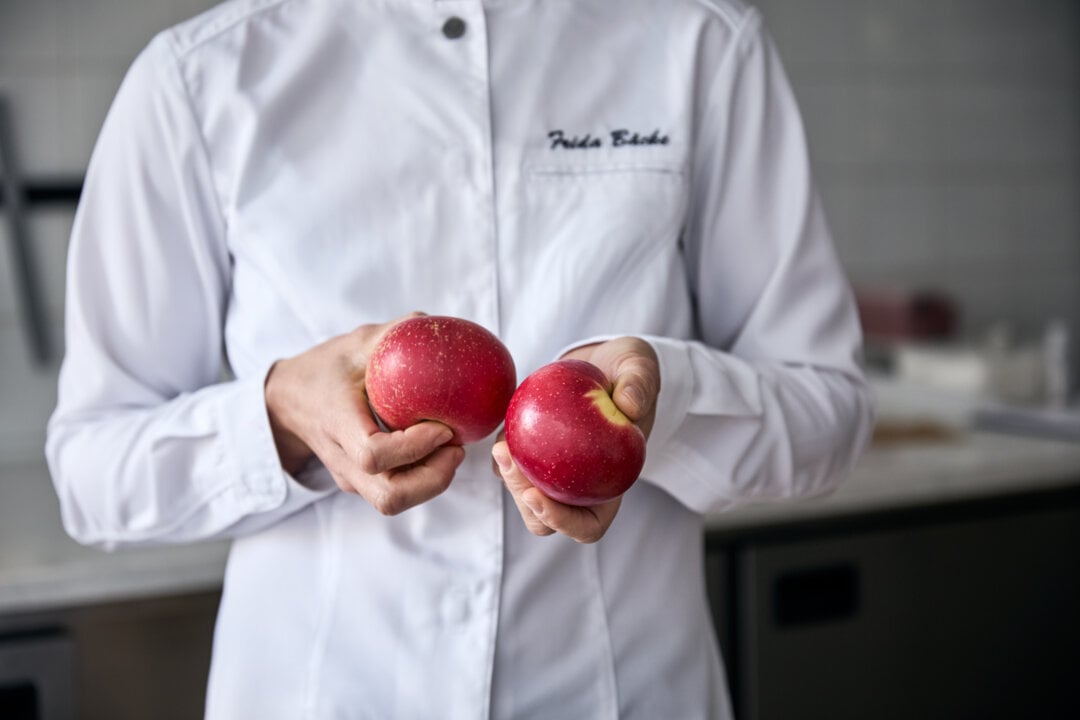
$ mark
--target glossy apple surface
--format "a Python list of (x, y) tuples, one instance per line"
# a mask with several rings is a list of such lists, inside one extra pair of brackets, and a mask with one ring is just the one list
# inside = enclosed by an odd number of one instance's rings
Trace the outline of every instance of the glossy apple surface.
[(366, 388), (371, 408), (390, 429), (403, 429), (424, 420), (436, 420), (449, 426), (455, 433), (452, 443), (465, 445), (488, 436), (503, 420), (516, 384), (516, 372), (510, 352), (496, 336), (478, 324), (459, 318), (439, 316), (422, 316), (404, 320), (393, 326), (380, 341), (368, 362)]
[(612, 387), (600, 368), (581, 360), (569, 359), (549, 363), (528, 376), (514, 394), (507, 412), (505, 431), (511, 456), (526, 477), (549, 498), (571, 505), (587, 506), (609, 501), (623, 494), (637, 479), (644, 464), (646, 443), (643, 433), (617, 407), (611, 397)]

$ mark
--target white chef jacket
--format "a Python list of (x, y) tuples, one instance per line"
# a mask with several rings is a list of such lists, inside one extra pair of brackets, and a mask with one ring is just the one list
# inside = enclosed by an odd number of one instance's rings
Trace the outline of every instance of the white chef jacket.
[[(100, 547), (234, 537), (215, 638), (206, 714), (208, 718), (726, 718), (731, 711), (702, 583), (702, 516), (747, 500), (823, 493), (844, 478), (867, 437), (871, 412), (858, 361), (860, 337), (855, 313), (812, 182), (802, 128), (791, 90), (757, 12), (733, 0), (237, 0), (160, 34), (136, 60), (110, 110), (90, 165), (70, 248), (64, 365), (46, 449), (69, 534)], [(609, 533), (595, 546), (529, 534), (490, 465), (490, 440), (472, 445), (447, 492), (396, 517), (383, 517), (356, 496), (341, 493), (319, 464), (291, 478), (279, 465), (265, 409), (262, 384), (270, 364), (363, 323), (383, 322), (413, 310), (467, 317), (497, 332), (512, 352), (520, 377), (590, 338), (631, 334), (647, 338), (659, 355), (663, 383), (643, 477), (626, 495)], [(464, 21), (464, 34), (443, 31), (451, 16)]]

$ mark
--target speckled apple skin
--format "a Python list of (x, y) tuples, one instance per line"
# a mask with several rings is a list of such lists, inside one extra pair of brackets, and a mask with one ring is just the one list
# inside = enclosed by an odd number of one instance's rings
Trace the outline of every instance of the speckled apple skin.
[(645, 461), (646, 441), (642, 431), (615, 407), (610, 395), (612, 389), (602, 370), (583, 360), (570, 359), (549, 363), (528, 376), (513, 395), (507, 414), (505, 433), (511, 456), (524, 475), (548, 497), (569, 505), (588, 506), (606, 502), (623, 494), (638, 478)]
[(444, 423), (454, 431), (453, 444), (468, 444), (486, 437), (502, 422), (516, 385), (516, 371), (510, 352), (496, 336), (478, 324), (459, 318), (440, 316), (422, 316), (402, 321), (392, 327), (380, 341), (368, 362), (366, 380), (366, 389), (371, 407), (390, 429), (403, 429), (424, 420), (434, 420)]

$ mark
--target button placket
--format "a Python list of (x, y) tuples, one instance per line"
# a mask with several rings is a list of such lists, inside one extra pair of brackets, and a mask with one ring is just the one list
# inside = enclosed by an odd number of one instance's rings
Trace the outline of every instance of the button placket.
[(487, 225), (486, 231), (481, 233), (479, 224), (475, 225), (474, 240), (486, 239), (488, 243), (487, 255), (477, 261), (477, 276), (470, 279), (479, 282), (480, 268), (487, 264), (490, 273), (482, 284), (469, 285), (476, 303), (472, 309), (476, 320), (495, 330), (500, 326), (498, 259), (498, 247), (495, 212), (493, 129), (491, 125), (491, 100), (486, 11), (481, 0), (436, 0), (434, 8), (436, 16), (435, 25), (449, 47), (442, 50), (447, 61), (459, 70), (458, 105), (456, 111), (468, 106), (474, 122), (470, 127), (461, 126), (467, 168), (466, 185), (470, 192), (464, 203)]

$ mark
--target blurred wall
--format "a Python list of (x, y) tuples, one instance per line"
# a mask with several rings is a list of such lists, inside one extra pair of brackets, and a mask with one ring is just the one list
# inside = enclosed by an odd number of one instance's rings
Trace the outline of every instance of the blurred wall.
[(1048, 317), (1063, 317), (1080, 331), (1080, 3), (1075, 0), (761, 0), (757, 3), (780, 49), (802, 107), (812, 153), (841, 257), (855, 283), (945, 288), (960, 301), (964, 330), (981, 334), (990, 323), (1006, 320), (1023, 333), (1037, 333)]
[[(0, 90), (12, 109), (17, 156), (24, 180), (47, 181), (53, 178), (81, 177), (106, 112), (130, 62), (156, 32), (214, 4), (212, 0), (0, 0)], [(6, 223), (0, 222), (0, 463), (29, 461), (41, 458), (45, 423), (55, 402), (57, 361), (44, 368), (33, 365), (19, 317)], [(27, 219), (47, 302), (55, 348), (61, 349), (64, 267), (74, 208), (62, 204), (30, 208)]]
[[(761, 0), (759, 4), (783, 55), (804, 110), (814, 160), (843, 261), (856, 282), (946, 287), (962, 301), (966, 326), (974, 332), (1001, 318), (1033, 331), (1049, 316), (1066, 316), (1076, 327), (1080, 310), (1080, 20), (1080, 3), (1073, 0)], [(214, 4), (209, 0), (0, 0), (0, 90), (13, 104), (20, 163), (31, 179), (81, 175), (108, 105), (133, 57), (156, 31)], [(18, 320), (6, 228), (0, 230), (0, 462), (41, 456), (45, 421), (55, 401), (55, 367), (33, 367)], [(29, 222), (41, 266), (54, 334), (59, 344), (65, 252), (74, 209), (52, 206), (31, 211)]]

